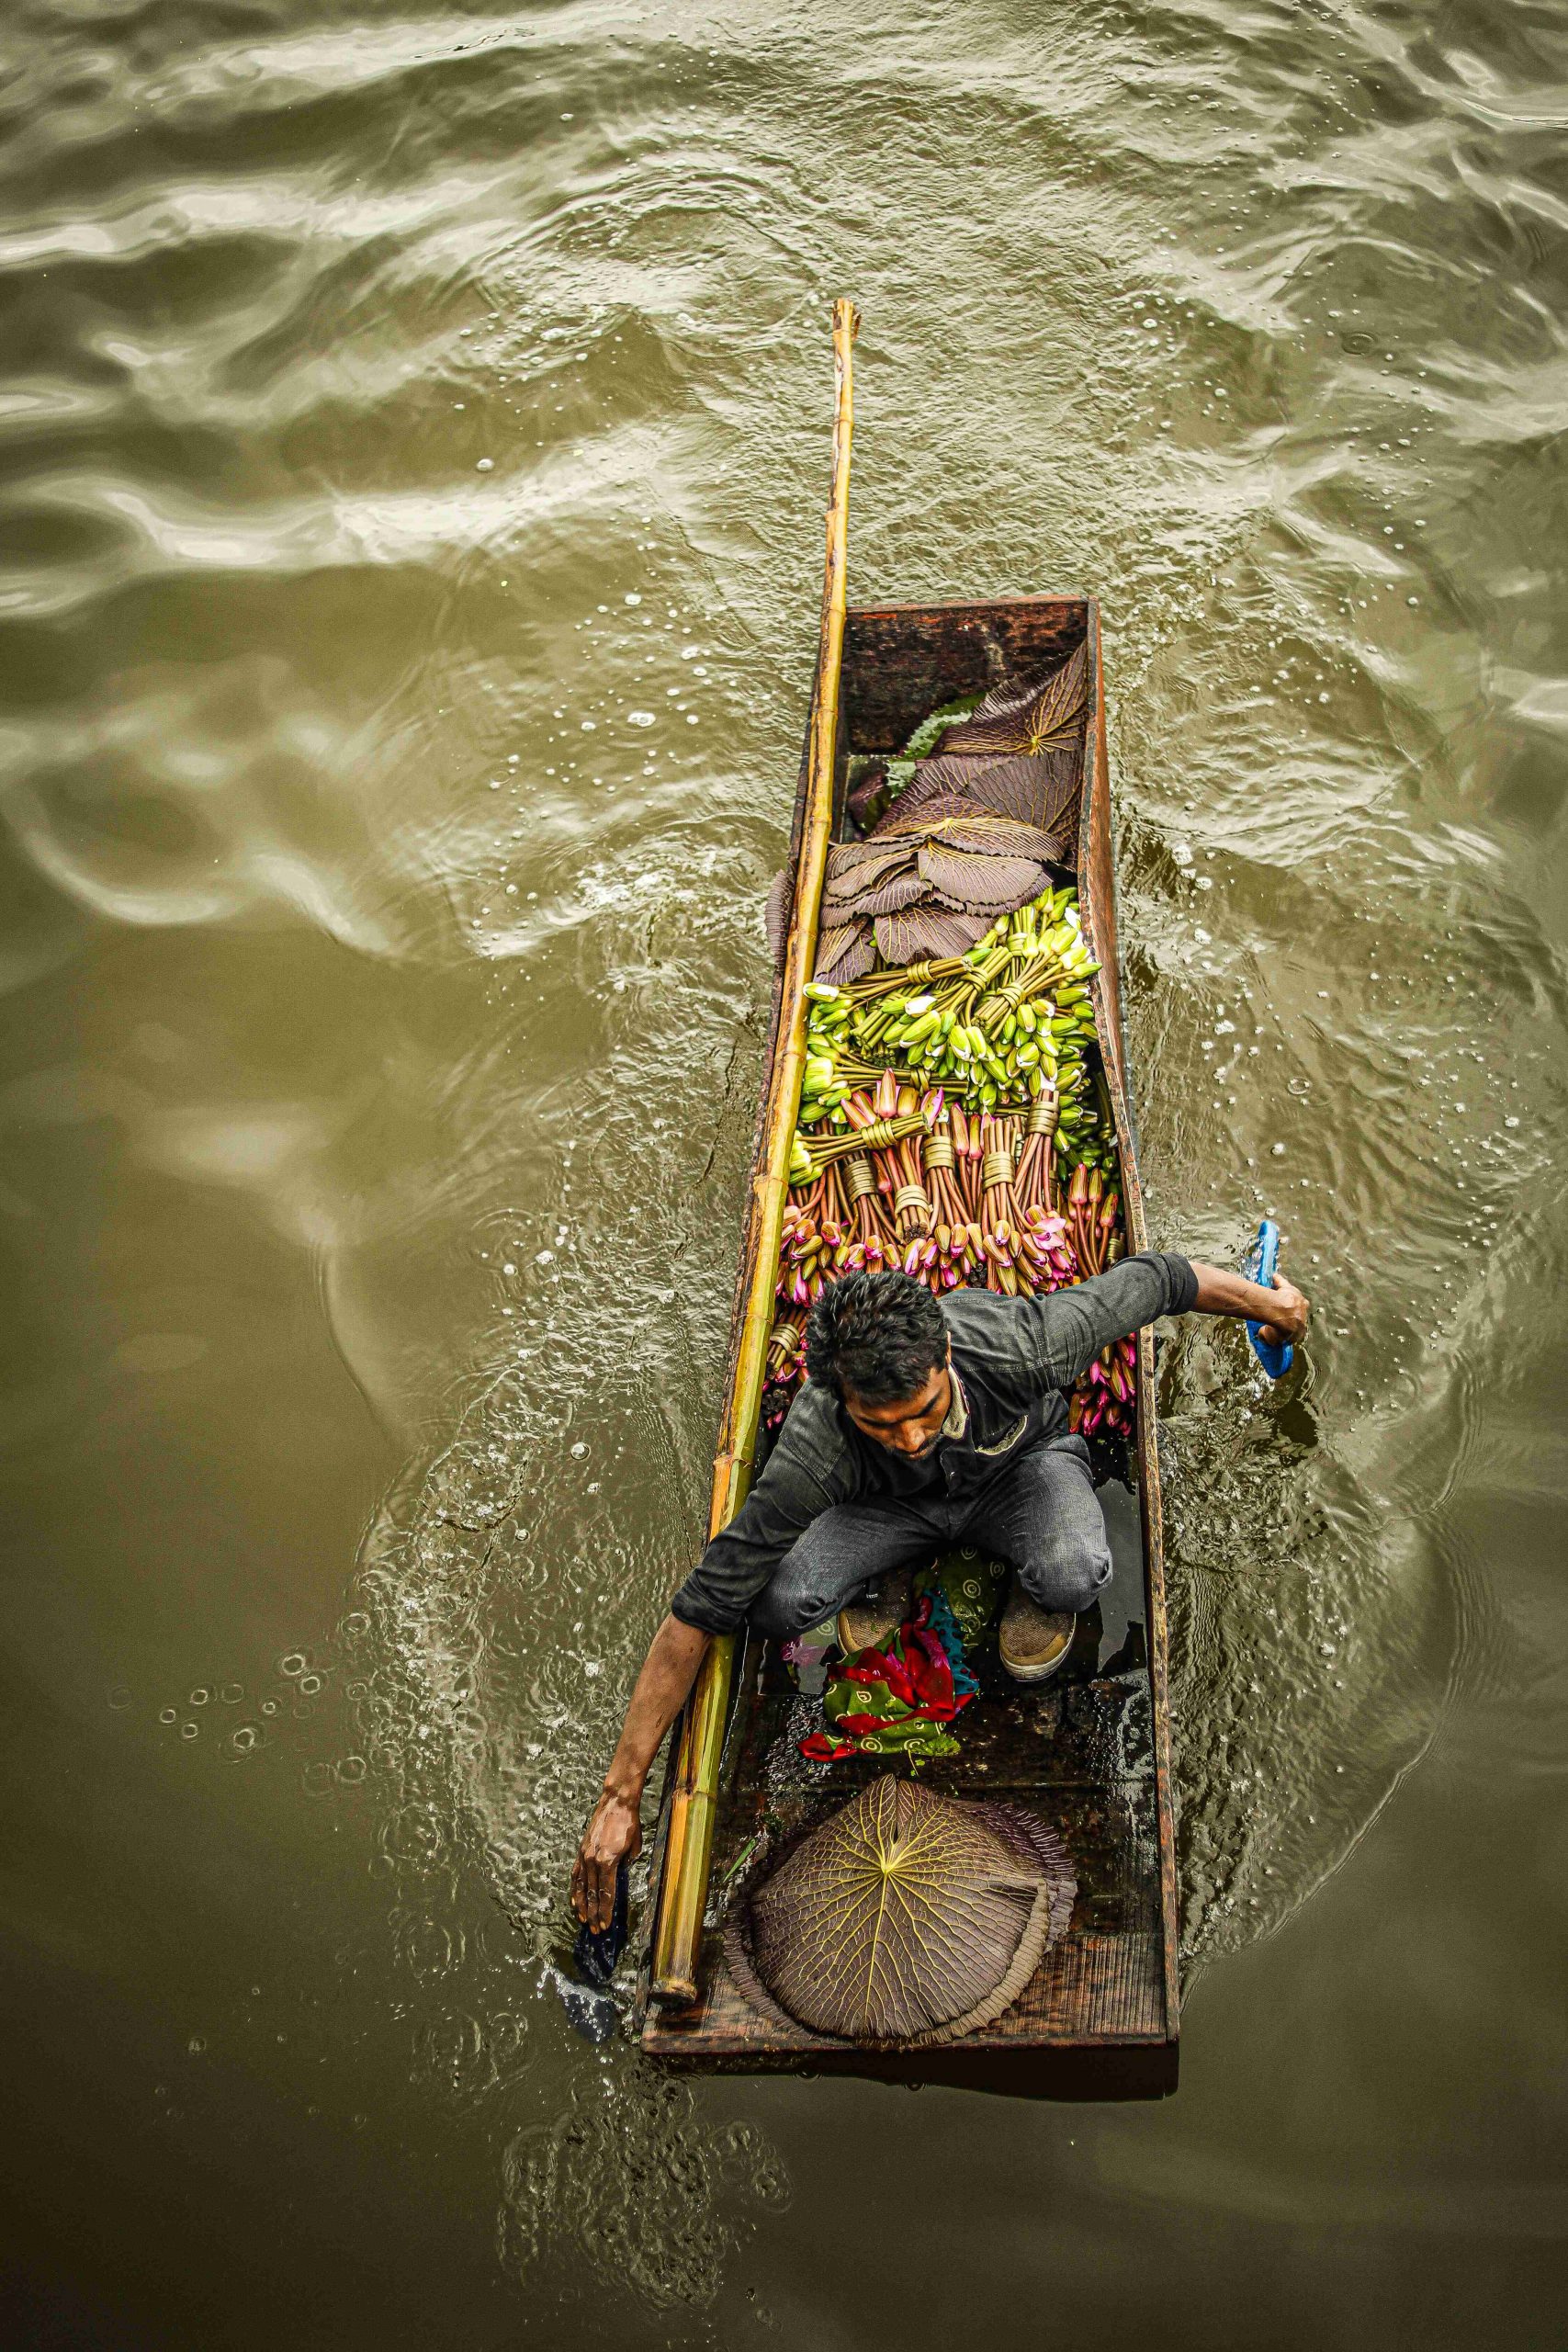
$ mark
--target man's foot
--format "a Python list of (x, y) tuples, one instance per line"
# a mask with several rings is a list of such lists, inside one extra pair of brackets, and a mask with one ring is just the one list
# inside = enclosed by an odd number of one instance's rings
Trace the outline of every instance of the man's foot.
[(1024, 1684), (1043, 1681), (1058, 1670), (1069, 1652), (1077, 1620), (1073, 1611), (1046, 1611), (1026, 1593), (1017, 1577), (1013, 1578), (998, 1635), (1000, 1660), (1010, 1678)]
[(838, 1614), (837, 1630), (840, 1645), (847, 1656), (868, 1647), (883, 1648), (913, 1611), (913, 1569), (905, 1567), (893, 1570), (871, 1583), (856, 1600), (844, 1607)]

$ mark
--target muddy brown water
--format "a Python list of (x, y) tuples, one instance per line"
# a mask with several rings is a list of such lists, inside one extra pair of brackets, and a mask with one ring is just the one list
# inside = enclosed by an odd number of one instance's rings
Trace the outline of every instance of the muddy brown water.
[[(152, 2347), (937, 2344), (1553, 2346), (1562, 2343), (1564, 1515), (1564, 366), (1563, 19), (1532, 5), (655, 8), (584, 4), (504, 16), (257, 0), (18, 0), (0, 31), (0, 807), (4, 813), (6, 1375), (6, 2305), (10, 2343)], [(766, 995), (761, 899), (782, 852), (812, 654), (829, 407), (826, 302), (841, 290), (863, 303), (851, 575), (862, 598), (1082, 587), (1104, 598), (1132, 1036), (1156, 1238), (1223, 1259), (1270, 1206), (1318, 1312), (1306, 1383), (1264, 1396), (1234, 1334), (1190, 1333), (1163, 1375), (1187, 1979), (1182, 2089), (1164, 2107), (1037, 2107), (840, 2082), (661, 2083), (628, 2045), (574, 2040), (548, 1977), (562, 1870), (637, 1656), (700, 1527)]]

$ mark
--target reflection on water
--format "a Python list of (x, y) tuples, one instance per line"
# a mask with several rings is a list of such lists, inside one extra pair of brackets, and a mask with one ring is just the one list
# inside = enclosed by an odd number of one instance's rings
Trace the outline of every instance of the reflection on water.
[[(25, 1566), (11, 1616), (28, 1836), (10, 1919), (39, 2022), (28, 2310), (209, 2342), (198, 2278), (141, 2290), (130, 2248), (200, 2183), (284, 2175), (337, 2249), (390, 2250), (374, 2277), (306, 2260), (333, 2342), (587, 2339), (610, 2295), (626, 2342), (763, 2324), (836, 2342), (833, 2284), (873, 2231), (938, 2219), (978, 2325), (966, 2264), (1019, 2294), (1044, 2264), (1065, 2318), (1088, 2241), (1141, 2261), (1146, 2200), (1190, 2197), (1255, 2233), (1275, 2143), (1224, 2034), (1190, 2045), (1178, 2105), (1096, 2138), (1092, 2194), (1071, 2169), (1091, 2127), (854, 2086), (673, 2086), (572, 2038), (550, 1985), (562, 1869), (642, 1645), (694, 1542), (705, 1497), (764, 1004), (761, 891), (782, 852), (813, 645), (829, 389), (827, 299), (863, 311), (852, 594), (1084, 587), (1102, 595), (1132, 1043), (1153, 1219), (1161, 1242), (1234, 1258), (1262, 1206), (1318, 1308), (1310, 1367), (1265, 1394), (1236, 1334), (1186, 1329), (1164, 1345), (1184, 1940), (1194, 2030), (1241, 2014), (1255, 1971), (1299, 1995), (1337, 1873), (1478, 1710), (1529, 1693), (1483, 1763), (1526, 1805), (1525, 1757), (1562, 1758), (1551, 1644), (1520, 1566), (1554, 1550), (1562, 1260), (1561, 31), (1525, 6), (1504, 11), (1110, 7), (963, 16), (562, 6), (520, 18), (257, 1), (13, 11), (0, 98), (0, 1208), (18, 1247), (6, 1426)], [(1469, 2090), (1416, 2060), (1321, 2095), (1397, 2168), (1413, 2070), (1427, 2142), (1491, 2177)], [(82, 2057), (129, 2152), (123, 2235), (73, 2260), (55, 2244), (85, 2176), (48, 2111)], [(1416, 1881), (1388, 1891), (1389, 1981), (1420, 1980), (1417, 1953), (1452, 1955), (1430, 1998), (1465, 2020), (1497, 1961), (1468, 1913), (1426, 1924)], [(1484, 2203), (1432, 2268), (1471, 2345), (1493, 2341)], [(1297, 2340), (1289, 2265), (1228, 2242), (1251, 2340)], [(1544, 1948), (1529, 1914), (1505, 1941), (1521, 2018), (1545, 2010)], [(170, 2084), (159, 2025), (231, 2069), (206, 2103)], [(1362, 2324), (1382, 2275), (1375, 2229), (1337, 2289)], [(1535, 2115), (1527, 2067), (1504, 2052), (1492, 2111)], [(1400, 2229), (1427, 2194), (1414, 2169), (1378, 2211)], [(919, 2340), (927, 2314), (902, 2287), (888, 2313)]]

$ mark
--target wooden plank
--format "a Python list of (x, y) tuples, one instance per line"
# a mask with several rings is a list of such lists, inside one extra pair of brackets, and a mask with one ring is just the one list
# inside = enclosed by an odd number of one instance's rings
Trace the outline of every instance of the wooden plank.
[[(1088, 909), (1086, 928), (1103, 967), (1093, 985), (1097, 1020), (1122, 1160), (1124, 1211), (1130, 1250), (1148, 1247), (1138, 1158), (1136, 1125), (1129, 1085), (1122, 1005), (1118, 913), (1099, 606), (1090, 602), (1088, 627), (1093, 685), (1092, 721), (1087, 742), (1079, 853), (1080, 902)], [(1156, 1422), (1154, 1334), (1146, 1329), (1137, 1336), (1135, 1454), (1144, 1554), (1159, 1844), (1162, 1926), (1161, 1967), (1168, 2035), (1176, 2039), (1179, 2005), (1179, 1907), (1169, 1731), (1168, 1629)]]
[[(966, 2051), (1009, 2052), (1032, 2044), (1081, 2048), (1088, 2044), (1165, 2040), (1157, 1935), (1104, 1934), (1091, 1931), (1063, 1940), (1047, 1954), (1021, 1996), (993, 2026), (964, 2038)], [(785, 2061), (807, 2066), (827, 2055), (875, 2057), (884, 2053), (854, 2052), (798, 2027), (758, 2032), (756, 2013), (734, 1983), (722, 1952), (713, 1962), (713, 1977), (699, 2023), (692, 2011), (665, 2011), (643, 2041), (651, 2055), (694, 2064), (714, 2059), (746, 2059), (761, 2065)]]
[(846, 615), (844, 726), (847, 749), (854, 754), (898, 751), (931, 710), (1009, 680), (1030, 680), (1084, 642), (1087, 609), (1083, 599), (1037, 595), (1006, 600), (854, 607)]

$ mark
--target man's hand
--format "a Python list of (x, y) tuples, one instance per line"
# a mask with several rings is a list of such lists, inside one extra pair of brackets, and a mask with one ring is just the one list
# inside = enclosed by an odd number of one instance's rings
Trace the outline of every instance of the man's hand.
[(641, 1849), (639, 1806), (648, 1773), (660, 1744), (689, 1694), (712, 1636), (668, 1615), (658, 1629), (634, 1690), (621, 1736), (573, 1863), (570, 1885), (572, 1906), (578, 1918), (600, 1933), (609, 1925), (613, 1912), (617, 1868), (622, 1861), (635, 1859)]
[(614, 1909), (617, 1871), (621, 1862), (634, 1860), (641, 1851), (642, 1840), (638, 1804), (605, 1788), (596, 1804), (580, 1845), (571, 1875), (571, 1902), (576, 1917), (597, 1933), (608, 1928)]
[(1283, 1276), (1276, 1272), (1272, 1279), (1272, 1311), (1269, 1320), (1259, 1320), (1259, 1335), (1266, 1344), (1293, 1346), (1304, 1340), (1310, 1311), (1305, 1296)]
[(1275, 1273), (1271, 1287), (1264, 1287), (1230, 1270), (1220, 1270), (1194, 1260), (1192, 1269), (1199, 1283), (1194, 1307), (1200, 1313), (1257, 1320), (1262, 1339), (1268, 1343), (1297, 1345), (1304, 1339), (1311, 1309), (1303, 1295), (1281, 1274)]

